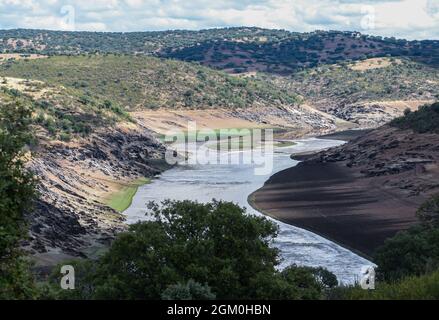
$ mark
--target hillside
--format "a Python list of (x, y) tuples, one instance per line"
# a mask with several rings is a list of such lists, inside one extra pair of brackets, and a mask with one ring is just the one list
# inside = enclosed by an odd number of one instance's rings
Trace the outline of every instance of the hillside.
[[(312, 132), (323, 132), (334, 130), (338, 124), (347, 125), (343, 121), (307, 106), (301, 106), (302, 99), (293, 91), (281, 88), (267, 80), (236, 77), (192, 63), (142, 56), (96, 55), (86, 56), (55, 56), (43, 59), (9, 61), (0, 64), (0, 76), (37, 80), (54, 86), (60, 84), (77, 94), (77, 99), (87, 105), (100, 105), (93, 100), (104, 101), (104, 105), (121, 113), (128, 111), (144, 112), (160, 121), (163, 117), (161, 110), (205, 110), (200, 113), (210, 118), (212, 111), (221, 112), (224, 117), (230, 117), (268, 126), (294, 129), (296, 136)], [(182, 122), (171, 118), (167, 127), (171, 128), (173, 123)], [(151, 115), (151, 110), (156, 112)]]
[(125, 229), (124, 217), (107, 205), (109, 199), (137, 179), (153, 176), (167, 167), (163, 161), (165, 149), (158, 141), (154, 139), (148, 129), (137, 124), (123, 111), (107, 101), (95, 98), (84, 101), (77, 90), (49, 84), (40, 81), (6, 77), (0, 77), (0, 105), (5, 108), (18, 102), (32, 109), (32, 129), (35, 139), (29, 147), (30, 153), (27, 165), (37, 176), (39, 197), (34, 205), (34, 209), (28, 216), (29, 228), (29, 238), (23, 244), (27, 250), (34, 255), (41, 264), (52, 264), (63, 258), (92, 255), (110, 242), (116, 233)]
[(45, 59), (11, 62), (6, 62), (0, 65), (0, 74), (6, 76), (44, 81), (53, 84), (58, 83), (81, 91), (86, 96), (103, 96), (132, 110), (140, 108), (154, 109), (162, 107), (175, 108), (191, 108), (196, 109), (212, 107), (218, 108), (222, 107), (229, 108), (250, 107), (259, 104), (279, 105), (284, 104), (295, 104), (300, 101), (295, 94), (277, 88), (273, 85), (259, 80), (241, 79), (197, 65), (143, 56), (121, 56), (113, 55), (95, 56), (72, 57), (58, 56)]
[(186, 31), (182, 30), (158, 32), (110, 33), (48, 31), (44, 30), (0, 30), (0, 51), (7, 52), (54, 54), (109, 53), (147, 54), (187, 61), (195, 61), (205, 65), (235, 73), (258, 71), (279, 74), (289, 74), (304, 67), (312, 67), (318, 64), (330, 64), (344, 61), (386, 56), (409, 57), (431, 65), (439, 65), (439, 41), (412, 41), (363, 35), (357, 32), (320, 31), (309, 33), (297, 33), (288, 31), (241, 27), (195, 31)]
[[(137, 185), (167, 168), (163, 160), (165, 148), (155, 137), (175, 128), (185, 130), (188, 121), (197, 121), (197, 125), (214, 129), (268, 127), (288, 131), (288, 138), (320, 134), (355, 125), (374, 127), (401, 115), (408, 106), (415, 110), (419, 104), (437, 98), (439, 77), (435, 67), (436, 43), (427, 41), (418, 43), (368, 37), (354, 33), (324, 32), (301, 34), (284, 31), (247, 28), (232, 28), (200, 31), (175, 31), (151, 33), (78, 33), (25, 30), (0, 31), (3, 53), (0, 57), (0, 102), (3, 106), (18, 100), (33, 108), (33, 125), (36, 141), (30, 148), (34, 153), (28, 164), (40, 179), (40, 198), (36, 204), (36, 209), (29, 217), (31, 238), (25, 245), (43, 264), (52, 263), (64, 257), (93, 256), (121, 230), (125, 228), (123, 217), (109, 206), (125, 190), (132, 192)], [(363, 59), (370, 56), (390, 55), (404, 55), (412, 58)], [(401, 139), (412, 139), (405, 131)], [(414, 192), (422, 187), (415, 185), (410, 191)], [(389, 128), (386, 135), (398, 129)]]
[(439, 192), (439, 136), (435, 130), (439, 126), (437, 104), (422, 107), (418, 112), (410, 113), (388, 125), (370, 131), (344, 145), (310, 156), (297, 166), (278, 173), (271, 177), (264, 186), (252, 195), (256, 207), (283, 221), (318, 233), (341, 244), (370, 256), (376, 248), (382, 245), (386, 239), (395, 235), (398, 231), (405, 230), (417, 223), (416, 210), (428, 199)]
[(364, 127), (376, 127), (384, 124), (396, 117), (402, 115), (405, 108), (414, 109), (423, 104), (439, 98), (439, 69), (405, 59), (385, 58), (379, 59), (368, 59), (351, 63), (331, 65), (323, 65), (319, 67), (307, 69), (287, 77), (276, 77), (258, 74), (259, 78), (272, 81), (276, 86), (300, 93), (305, 102), (320, 110), (345, 120), (357, 123)]
[(397, 118), (390, 122), (390, 125), (401, 129), (408, 130), (412, 130), (418, 133), (434, 133), (439, 134), (439, 104), (438, 102), (430, 106), (426, 105), (421, 107), (419, 110), (412, 112), (406, 112), (404, 117)]

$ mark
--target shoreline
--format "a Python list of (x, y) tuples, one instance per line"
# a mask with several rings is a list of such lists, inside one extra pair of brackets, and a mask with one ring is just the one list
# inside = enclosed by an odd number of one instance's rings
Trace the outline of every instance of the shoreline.
[[(422, 201), (422, 197), (407, 198), (404, 193), (384, 186), (385, 178), (362, 177), (357, 169), (351, 168), (336, 162), (305, 161), (315, 153), (292, 154), (292, 158), (301, 162), (295, 166), (288, 168), (273, 175), (265, 182), (263, 186), (248, 196), (248, 204), (258, 211), (274, 219), (314, 233), (347, 249), (371, 261), (374, 252), (388, 238), (416, 223), (415, 213)], [(336, 133), (327, 138), (334, 139), (334, 135), (346, 135), (346, 133)], [(366, 130), (364, 134), (370, 132)]]
[[(255, 199), (255, 196), (259, 190), (261, 190), (272, 176), (265, 182), (263, 187), (251, 193), (247, 198), (248, 204), (255, 210), (273, 219), (311, 232), (348, 250), (372, 262), (373, 260), (372, 256), (354, 248), (333, 238), (329, 235), (321, 232), (313, 228), (309, 228), (292, 224), (288, 220), (281, 218), (258, 206)], [(373, 129), (349, 129), (347, 130), (343, 130), (323, 135), (318, 135), (314, 138), (323, 139), (338, 140), (348, 142), (364, 135), (371, 131)], [(310, 157), (322, 151), (322, 150), (318, 151), (314, 151), (294, 154), (291, 154), (291, 158), (301, 162), (306, 160)], [(282, 173), (282, 171), (277, 173), (278, 174)], [(292, 167), (285, 170), (293, 168)]]
[(298, 228), (308, 231), (338, 245), (339, 246), (363, 258), (373, 262), (373, 257), (346, 244), (341, 242), (336, 239), (332, 238), (328, 235), (319, 231), (314, 229), (301, 226), (295, 225), (291, 223), (286, 219), (280, 218), (273, 214), (259, 207), (256, 203), (255, 198), (255, 194), (261, 189), (258, 189), (250, 194), (247, 199), (249, 205), (255, 210), (261, 213), (266, 216), (278, 221), (292, 226)]

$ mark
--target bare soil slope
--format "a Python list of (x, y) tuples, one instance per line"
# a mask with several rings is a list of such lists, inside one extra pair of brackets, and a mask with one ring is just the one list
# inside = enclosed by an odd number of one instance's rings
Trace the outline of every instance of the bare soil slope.
[(417, 221), (415, 214), (418, 207), (431, 195), (439, 192), (439, 134), (420, 134), (407, 130), (401, 130), (386, 126), (371, 132), (344, 145), (313, 156), (299, 165), (276, 174), (259, 190), (251, 196), (255, 206), (270, 215), (288, 223), (313, 231), (366, 255), (370, 255), (387, 238), (399, 231), (407, 228)]

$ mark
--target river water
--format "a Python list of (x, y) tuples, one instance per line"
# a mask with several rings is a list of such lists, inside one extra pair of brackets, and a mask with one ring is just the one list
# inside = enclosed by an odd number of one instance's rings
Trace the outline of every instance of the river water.
[[(319, 150), (343, 144), (342, 141), (309, 138), (311, 139), (296, 140), (296, 145), (290, 147), (274, 148), (270, 155), (273, 160), (273, 170), (262, 175), (255, 175), (255, 165), (243, 160), (251, 156), (252, 150), (224, 152), (209, 149), (202, 157), (212, 159), (235, 158), (240, 157), (241, 161), (226, 164), (209, 163), (178, 166), (164, 172), (149, 184), (140, 187), (133, 200), (132, 204), (124, 213), (127, 217), (128, 223), (134, 223), (140, 220), (147, 220), (145, 204), (151, 201), (161, 201), (166, 199), (179, 200), (195, 200), (201, 202), (209, 202), (214, 198), (218, 200), (232, 201), (246, 208), (249, 214), (262, 215), (249, 205), (247, 199), (250, 194), (260, 188), (269, 177), (275, 173), (290, 167), (295, 166), (298, 162), (290, 158), (290, 153)], [(308, 231), (268, 218), (278, 224), (280, 228), (280, 232), (273, 245), (280, 249), (282, 261), (280, 267), (284, 267), (292, 264), (317, 267), (322, 266), (333, 272), (342, 283), (349, 284), (359, 280), (362, 267), (373, 265), (371, 262), (332, 242)], [(188, 151), (194, 153), (199, 145), (191, 144)], [(256, 163), (261, 164), (255, 159)]]

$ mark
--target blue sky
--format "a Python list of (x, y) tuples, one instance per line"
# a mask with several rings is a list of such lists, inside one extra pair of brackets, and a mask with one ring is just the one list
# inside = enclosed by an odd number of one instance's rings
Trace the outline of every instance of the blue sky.
[(73, 1), (65, 0), (0, 0), (0, 29), (21, 28), (34, 28), (58, 30), (119, 31), (142, 31), (176, 29), (189, 29), (194, 30), (208, 28), (234, 26), (255, 26), (267, 28), (276, 28), (302, 32), (318, 30), (355, 30), (370, 34), (411, 39), (439, 39), (439, 0), (235, 0), (79, 0)]

